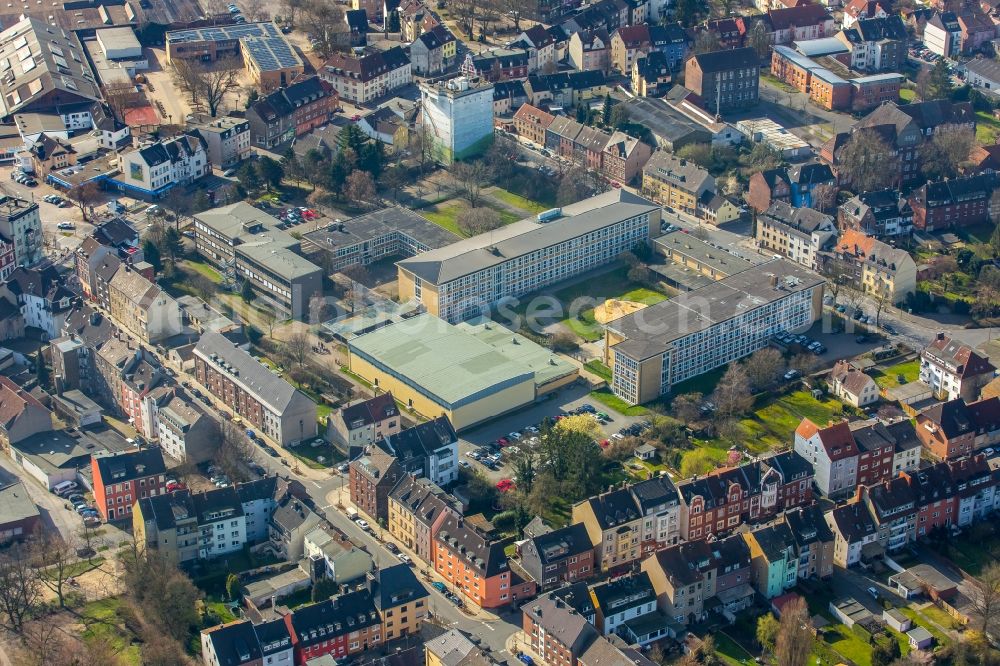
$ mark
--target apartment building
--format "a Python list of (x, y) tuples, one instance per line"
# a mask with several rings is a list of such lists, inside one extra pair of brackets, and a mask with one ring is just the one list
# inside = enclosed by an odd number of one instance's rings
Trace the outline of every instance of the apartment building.
[(528, 69), (529, 73), (546, 69), (549, 63), (555, 62), (556, 50), (556, 40), (542, 25), (538, 24), (521, 32), (517, 41), (523, 43), (527, 48), (529, 58)]
[(832, 217), (811, 208), (794, 208), (786, 202), (776, 201), (757, 218), (756, 235), (758, 246), (768, 251), (779, 254), (795, 262), (816, 271), (819, 264), (819, 255), (836, 237), (837, 230)]
[(572, 523), (583, 523), (594, 550), (594, 564), (603, 572), (620, 570), (649, 553), (675, 543), (681, 538), (680, 509), (680, 495), (667, 477), (663, 476), (600, 494), (577, 503), (572, 507)]
[(371, 447), (350, 463), (348, 473), (350, 498), (352, 503), (372, 521), (376, 523), (387, 521), (389, 516), (389, 494), (393, 489), (405, 476), (405, 472), (394, 456), (377, 447)]
[(930, 387), (935, 395), (941, 400), (953, 400), (959, 397), (968, 403), (976, 401), (982, 388), (995, 378), (996, 369), (987, 358), (979, 354), (970, 346), (939, 332), (936, 337), (922, 350), (919, 379)]
[(958, 55), (961, 51), (961, 38), (962, 28), (955, 13), (951, 11), (937, 12), (926, 22), (924, 29), (924, 43), (927, 49), (941, 57), (950, 57)]
[(677, 487), (680, 500), (680, 535), (683, 540), (693, 541), (713, 536), (717, 538), (734, 532), (740, 525), (764, 522), (783, 511), (811, 503), (813, 471), (805, 459), (794, 451), (787, 451), (736, 467), (722, 468), (705, 475), (680, 482)]
[(7, 277), (0, 286), (0, 296), (10, 303), (15, 303), (22, 317), (24, 325), (38, 329), (50, 340), (60, 336), (67, 316), (77, 301), (77, 296), (64, 285), (65, 279), (53, 265), (42, 268), (28, 268), (18, 265)]
[(172, 187), (188, 185), (211, 172), (211, 166), (203, 138), (192, 133), (181, 135), (139, 147), (133, 150), (118, 154), (118, 172), (107, 179), (110, 187), (124, 192), (128, 195), (145, 200), (153, 200), (163, 197)]
[(235, 489), (223, 488), (200, 493), (192, 493), (187, 489), (138, 500), (132, 518), (137, 541), (144, 547), (155, 551), (171, 562), (178, 564), (201, 559), (209, 559), (241, 550), (246, 543), (246, 520)]
[(543, 106), (547, 102), (549, 107), (560, 106), (564, 108), (573, 107), (603, 98), (613, 88), (612, 81), (600, 70), (582, 70), (549, 74), (531, 74), (524, 84), (524, 89), (530, 103), (536, 106)]
[(491, 609), (506, 606), (535, 593), (535, 581), (526, 581), (510, 568), (504, 549), (510, 544), (510, 539), (500, 539), (460, 516), (446, 515), (432, 543), (433, 566), (438, 575), (444, 578), (448, 587), (460, 594), (480, 608)]
[(825, 6), (810, 4), (803, 4), (798, 6), (784, 7), (768, 10), (767, 15), (771, 27), (773, 44), (779, 45), (828, 37), (834, 35), (834, 19)]
[(913, 211), (913, 224), (918, 229), (929, 231), (938, 231), (953, 228), (970, 226), (984, 223), (992, 219), (990, 198), (1000, 183), (1000, 177), (995, 173), (982, 173), (973, 175), (928, 182), (916, 189), (910, 194), (909, 203)]
[(594, 576), (596, 572), (593, 547), (585, 525), (577, 523), (530, 538), (520, 545), (518, 550), (520, 566), (536, 583), (540, 592), (567, 584), (571, 584)]
[(901, 16), (887, 16), (873, 17), (859, 20), (850, 25), (845, 24), (845, 28), (835, 36), (850, 50), (850, 65), (852, 69), (869, 72), (890, 72), (899, 71), (906, 61), (908, 35)]
[(465, 661), (471, 664), (488, 663), (488, 659), (485, 653), (468, 637), (458, 629), (452, 629), (430, 640), (425, 641), (424, 646), (426, 666), (444, 666)]
[(556, 117), (529, 104), (523, 104), (515, 113), (513, 117), (514, 125), (518, 136), (531, 142), (536, 146), (546, 146), (546, 130)]
[(165, 477), (166, 469), (160, 449), (149, 449), (122, 452), (114, 455), (93, 457), (91, 461), (91, 470), (95, 505), (105, 522), (113, 522), (127, 519), (132, 515), (133, 505), (143, 499), (157, 496), (165, 493)]
[(402, 48), (397, 46), (384, 51), (375, 51), (359, 55), (339, 53), (334, 55), (320, 68), (318, 73), (321, 78), (331, 84), (340, 98), (355, 103), (368, 103), (412, 82), (411, 62)]
[(685, 64), (685, 87), (703, 100), (706, 108), (718, 115), (725, 111), (743, 109), (756, 105), (758, 98), (758, 85), (760, 72), (759, 57), (753, 48), (746, 47), (729, 50), (715, 51), (693, 55)]
[[(250, 157), (251, 149), (251, 140), (250, 123), (249, 119), (232, 116), (219, 118), (207, 119), (191, 124), (194, 130), (204, 143), (210, 164), (222, 169), (227, 169)], [(252, 113), (254, 106), (247, 110), (248, 115)]]
[[(844, 421), (821, 428), (807, 419), (803, 419), (795, 431), (795, 451), (813, 466), (816, 486), (824, 496), (834, 498), (851, 494), (858, 485), (859, 461), (859, 448), (855, 440), (849, 423)], [(880, 455), (873, 461), (879, 471), (878, 479), (892, 475), (892, 449), (890, 445), (886, 460)]]
[(375, 447), (393, 456), (404, 471), (424, 476), (438, 486), (447, 486), (458, 479), (458, 437), (453, 426), (445, 415), (428, 421), (421, 423), (386, 436), (375, 443)]
[(382, 622), (382, 632), (383, 640), (388, 641), (410, 636), (419, 636), (423, 621), (429, 616), (429, 593), (422, 583), (418, 580), (412, 568), (403, 562), (392, 566), (378, 568), (366, 575), (366, 588), (370, 593)]
[(433, 541), (446, 516), (459, 516), (463, 514), (461, 503), (427, 479), (413, 474), (408, 474), (399, 481), (391, 491), (388, 498), (388, 518), (387, 527), (391, 535), (401, 542), (423, 562), (429, 564), (433, 563)]
[(993, 397), (966, 404), (961, 397), (956, 398), (933, 405), (918, 413), (916, 419), (916, 433), (925, 450), (936, 460), (951, 460), (971, 455), (980, 450), (1000, 443), (1000, 398)]
[(799, 560), (795, 551), (795, 544), (790, 526), (782, 521), (769, 525), (759, 526), (743, 534), (750, 551), (754, 585), (759, 594), (764, 598), (771, 599), (779, 596), (796, 585), (798, 581), (798, 566)]
[(255, 293), (295, 319), (303, 319), (308, 315), (311, 299), (322, 295), (322, 269), (299, 255), (300, 242), (285, 231), (278, 228), (280, 221), (243, 201), (198, 213), (195, 217), (195, 245), (200, 255), (219, 268), (227, 280), (237, 284), (249, 281)]
[(218, 446), (219, 430), (213, 418), (192, 402), (187, 401), (180, 397), (174, 396), (156, 410), (158, 442), (162, 451), (172, 459), (182, 462), (202, 463), (210, 459)]
[(605, 329), (605, 362), (612, 370), (611, 387), (614, 393), (631, 404), (647, 402), (669, 392), (674, 384), (742, 358), (767, 345), (774, 334), (780, 331), (805, 330), (815, 321), (821, 310), (823, 279), (786, 260), (776, 259), (750, 268), (653, 306), (610, 322)]
[(863, 292), (893, 304), (902, 303), (908, 295), (916, 291), (916, 264), (907, 252), (854, 229), (848, 229), (843, 231), (830, 249), (819, 257), (818, 271)]
[(564, 588), (542, 596), (522, 606), (522, 628), (531, 645), (532, 651), (548, 663), (576, 666), (581, 655), (600, 635), (584, 613), (578, 612), (573, 603), (565, 600), (566, 595), (572, 598), (587, 595), (587, 605), (592, 611), (592, 606), (589, 602), (590, 596), (584, 584), (581, 591), (574, 590), (570, 592)]
[(596, 617), (595, 626), (603, 636), (618, 636), (631, 645), (646, 646), (673, 633), (673, 622), (657, 610), (655, 590), (647, 573), (641, 571), (599, 583), (591, 587), (591, 595), (595, 602)]
[(251, 666), (255, 665), (280, 666), (292, 666), (293, 660), (292, 641), (283, 617), (255, 625), (248, 620), (238, 620), (201, 631), (201, 651), (205, 666)]
[(598, 29), (574, 32), (569, 38), (567, 49), (567, 60), (576, 70), (585, 72), (590, 71), (608, 72), (610, 60), (610, 43), (611, 39), (606, 29), (598, 28)]
[(530, 218), (440, 249), (423, 253), (397, 263), (401, 299), (418, 301), (432, 314), (450, 322), (458, 321), (483, 313), (506, 297), (519, 297), (611, 262), (624, 251), (659, 231), (660, 209), (649, 201), (620, 189), (617, 189), (562, 208), (546, 215), (540, 220)]
[(481, 79), (469, 79), (466, 75), (438, 82), (425, 82), (420, 84), (421, 100), (421, 123), (429, 130), (432, 137), (432, 153), (436, 161), (446, 165), (482, 154), (493, 141), (493, 84)]
[(630, 73), (630, 83), (632, 92), (639, 97), (659, 97), (665, 94), (669, 89), (673, 79), (671, 67), (666, 57), (662, 52), (654, 51), (648, 55), (635, 58)]
[(706, 192), (716, 193), (715, 179), (704, 169), (692, 162), (678, 157), (668, 151), (656, 150), (642, 169), (642, 192), (657, 202), (688, 214), (698, 216), (698, 203)]
[(0, 199), (0, 244), (5, 250), (2, 254), (3, 258), (0, 262), (0, 278), (6, 278), (15, 266), (30, 266), (43, 259), (43, 236), (38, 204), (15, 196), (3, 195)]
[(794, 545), (794, 554), (798, 558), (797, 567), (798, 577), (802, 579), (827, 579), (833, 575), (835, 537), (827, 524), (824, 514), (819, 505), (814, 504), (785, 512), (777, 519), (788, 525)]
[(382, 621), (370, 592), (366, 588), (354, 591), (343, 593), (315, 604), (307, 604), (284, 616), (284, 620), (292, 640), (295, 666), (304, 666), (308, 662), (329, 655), (338, 660), (379, 647), (383, 642)]
[(344, 407), (329, 417), (329, 425), (347, 451), (352, 447), (365, 447), (389, 435), (398, 433), (402, 427), (402, 418), (391, 392), (387, 392), (366, 400), (362, 400)]
[(838, 227), (843, 230), (852, 229), (880, 240), (887, 237), (910, 234), (913, 227), (913, 211), (908, 201), (895, 190), (883, 190), (856, 195), (838, 207)]
[(723, 613), (734, 614), (749, 607), (753, 602), (756, 593), (753, 588), (750, 550), (741, 535), (732, 535), (711, 543), (701, 540), (675, 545), (655, 553), (642, 562), (641, 571), (647, 574), (654, 590), (658, 610), (682, 627), (707, 619), (708, 609), (714, 605)]
[(442, 24), (438, 24), (429, 30), (423, 32), (412, 41), (409, 48), (413, 72), (420, 76), (433, 76), (443, 73), (455, 60), (457, 53), (457, 41), (453, 34)]
[(246, 111), (246, 122), (248, 126), (248, 136), (247, 153), (250, 145), (271, 149), (282, 147), (317, 128), (327, 124), (336, 110), (340, 109), (340, 96), (329, 82), (317, 76), (310, 76), (283, 87), (254, 102)]
[(183, 320), (178, 302), (135, 268), (125, 263), (117, 271), (109, 284), (110, 310), (111, 317), (123, 330), (143, 343), (153, 344), (180, 333), (183, 329)]
[(261, 434), (282, 446), (291, 446), (315, 437), (317, 433), (316, 403), (275, 374), (245, 351), (236, 346), (220, 333), (205, 331), (194, 349), (195, 377), (214, 397), (231, 407), (236, 414)]

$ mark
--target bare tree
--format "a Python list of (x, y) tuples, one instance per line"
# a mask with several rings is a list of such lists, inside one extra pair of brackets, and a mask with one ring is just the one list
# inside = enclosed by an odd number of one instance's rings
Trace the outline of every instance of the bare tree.
[(457, 216), (456, 223), (463, 233), (470, 236), (487, 232), (499, 228), (502, 224), (502, 220), (498, 212), (488, 207), (481, 207), (479, 208), (469, 208), (464, 210)]
[(433, 155), (434, 139), (432, 131), (422, 122), (409, 135), (409, 140), (411, 152), (415, 154), (418, 160), (421, 174), (425, 172), (427, 163), (433, 159)]
[(789, 366), (797, 371), (804, 376), (811, 374), (817, 368), (819, 361), (815, 355), (808, 353), (801, 353), (794, 356), (789, 362)]
[(67, 583), (77, 559), (74, 549), (60, 537), (47, 535), (38, 542), (34, 550), (35, 556), (35, 565), (39, 570), (39, 579), (42, 584), (55, 594), (60, 608), (65, 608), (65, 594), (64, 587)]
[(717, 417), (723, 419), (741, 415), (748, 411), (753, 404), (753, 399), (748, 374), (741, 364), (731, 363), (717, 385), (712, 395), (717, 409)]
[(113, 81), (103, 86), (105, 102), (110, 109), (117, 120), (124, 122), (125, 112), (131, 99), (136, 93), (134, 84), (127, 81)]
[(0, 626), (16, 634), (21, 633), (27, 620), (35, 613), (41, 600), (41, 584), (33, 567), (28, 547), (24, 545), (14, 545), (0, 555)]
[(886, 188), (898, 181), (898, 159), (889, 145), (876, 132), (865, 130), (854, 132), (841, 151), (837, 163), (837, 172), (845, 176), (858, 192), (866, 192)]
[(922, 145), (920, 150), (921, 170), (929, 178), (949, 178), (957, 176), (960, 166), (968, 161), (972, 150), (976, 145), (975, 133), (973, 129), (966, 126), (955, 124), (946, 124), (935, 129), (932, 139)]
[(717, 51), (721, 49), (721, 43), (717, 35), (713, 32), (707, 29), (699, 32), (696, 36), (692, 51), (693, 54), (701, 54), (709, 52)]
[(673, 414), (677, 419), (686, 424), (690, 424), (699, 420), (701, 416), (701, 406), (705, 397), (700, 393), (696, 392), (677, 396), (673, 401), (671, 406)]
[(303, 330), (297, 330), (284, 341), (283, 347), (293, 361), (299, 366), (303, 366), (308, 359), (312, 344), (311, 340), (307, 332)]
[(759, 58), (763, 58), (767, 56), (771, 46), (771, 36), (763, 20), (757, 20), (747, 34), (747, 45), (755, 50)]
[(835, 184), (825, 183), (821, 183), (812, 189), (811, 198), (812, 208), (822, 212), (826, 212), (835, 206), (838, 189)]
[(891, 294), (887, 286), (884, 285), (871, 294), (871, 298), (874, 302), (875, 326), (878, 327), (880, 320), (880, 316), (885, 307), (891, 303)]
[(798, 597), (786, 605), (782, 610), (778, 631), (775, 643), (775, 656), (778, 666), (803, 666), (807, 661), (813, 645), (812, 625), (805, 599)]
[(217, 61), (210, 67), (196, 60), (175, 59), (170, 62), (171, 76), (174, 82), (188, 97), (195, 108), (207, 110), (211, 117), (215, 117), (220, 109), (227, 94), (236, 92), (241, 89), (239, 79), (242, 66), (235, 57)]
[(242, 0), (241, 7), (244, 15), (249, 22), (260, 22), (270, 20), (270, 13), (267, 8), (264, 0)]
[(771, 347), (767, 347), (757, 351), (747, 358), (743, 365), (749, 380), (752, 390), (759, 391), (766, 388), (775, 382), (784, 370), (785, 363), (780, 351)]
[(488, 181), (487, 169), (483, 162), (478, 161), (460, 162), (454, 165), (451, 170), (451, 176), (457, 186), (472, 208), (476, 208), (480, 201), (482, 189), (487, 185)]
[(218, 447), (214, 455), (213, 459), (228, 477), (235, 481), (245, 481), (250, 479), (247, 460), (252, 457), (254, 450), (253, 445), (249, 442), (244, 430), (229, 420), (222, 420), (218, 426), (219, 431), (217, 439)]
[(84, 222), (89, 222), (88, 211), (100, 197), (100, 186), (95, 182), (88, 182), (71, 188), (67, 193), (67, 197), (77, 205), (81, 212)]
[(338, 48), (343, 37), (347, 31), (343, 9), (336, 4), (325, 0), (303, 0), (301, 6), (303, 23), (308, 25), (310, 30), (316, 37), (320, 44), (315, 48), (323, 55), (329, 54)]
[(981, 572), (979, 577), (975, 579), (973, 584), (974, 590), (971, 600), (971, 614), (978, 630), (987, 635), (996, 631), (1000, 617), (1000, 563), (991, 563)]
[(345, 193), (348, 198), (357, 202), (372, 203), (377, 199), (377, 193), (374, 181), (370, 173), (360, 170), (353, 170), (347, 177), (345, 188)]
[(280, 0), (280, 5), (283, 17), (288, 25), (295, 25), (298, 14), (304, 4), (303, 0)]
[(918, 73), (915, 82), (915, 87), (914, 89), (918, 98), (922, 101), (928, 101), (931, 95), (931, 89), (932, 91), (930, 69), (927, 67), (922, 67)]

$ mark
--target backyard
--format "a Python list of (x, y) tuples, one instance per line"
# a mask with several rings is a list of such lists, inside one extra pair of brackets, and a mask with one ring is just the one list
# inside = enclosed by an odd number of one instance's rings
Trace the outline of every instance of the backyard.
[(997, 138), (1000, 138), (1000, 122), (989, 113), (982, 111), (978, 111), (976, 121), (976, 137), (978, 142), (983, 145), (991, 145), (996, 143)]
[(589, 343), (603, 338), (603, 328), (594, 318), (594, 306), (610, 299), (640, 303), (646, 305), (651, 305), (667, 300), (669, 296), (628, 279), (628, 266), (621, 266), (587, 280), (575, 283), (551, 294), (559, 301), (564, 317), (561, 323), (583, 340)]
[(123, 602), (119, 598), (113, 597), (108, 598), (86, 604), (79, 612), (79, 622), (84, 626), (80, 637), (84, 640), (100, 640), (105, 642), (117, 655), (121, 663), (129, 665), (138, 665), (142, 663), (139, 646), (135, 642), (137, 637), (126, 627), (124, 619), (118, 614)]
[[(883, 370), (874, 370), (869, 373), (881, 389), (889, 389), (893, 388), (916, 381), (919, 377), (920, 359), (913, 359), (889, 367)], [(903, 381), (899, 381), (901, 377)]]

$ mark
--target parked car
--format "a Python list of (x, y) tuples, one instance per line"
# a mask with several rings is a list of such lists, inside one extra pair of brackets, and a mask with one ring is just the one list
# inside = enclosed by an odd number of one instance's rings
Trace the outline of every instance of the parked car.
[(279, 455), (276, 449), (269, 445), (264, 444), (261, 448), (269, 455), (273, 457), (278, 457)]
[(504, 478), (497, 482), (496, 488), (502, 492), (507, 492), (513, 488), (513, 482), (509, 479)]
[(348, 472), (349, 468), (349, 467), (348, 463), (341, 463), (336, 468), (339, 473), (344, 474)]
[(357, 525), (363, 529), (364, 529), (369, 527), (369, 523), (365, 520), (360, 518), (356, 520)]
[(792, 380), (800, 376), (800, 371), (794, 368), (788, 370), (783, 376), (785, 380)]
[(519, 441), (522, 437), (521, 433), (516, 432), (512, 432), (507, 435), (507, 439), (514, 441)]
[(395, 556), (402, 562), (409, 565), (413, 562), (410, 557), (404, 553), (399, 553)]
[(395, 554), (399, 552), (399, 548), (397, 547), (395, 543), (387, 541), (384, 545), (385, 545), (386, 549)]
[(440, 592), (444, 593), (446, 590), (445, 584), (439, 581), (434, 581), (430, 584), (434, 589)]

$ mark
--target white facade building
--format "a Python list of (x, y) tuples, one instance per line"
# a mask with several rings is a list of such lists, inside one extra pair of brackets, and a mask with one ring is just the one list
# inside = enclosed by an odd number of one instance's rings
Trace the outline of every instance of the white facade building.
[(435, 158), (443, 164), (448, 164), (483, 153), (491, 143), (494, 133), (493, 84), (483, 81), (475, 82), (464, 76), (433, 84), (421, 83), (422, 124), (433, 140)]
[(148, 199), (154, 199), (161, 196), (174, 186), (189, 184), (210, 173), (211, 168), (207, 153), (201, 139), (187, 134), (164, 141), (160, 141), (119, 155), (119, 166), (120, 174), (109, 180), (112, 185), (132, 195)]

